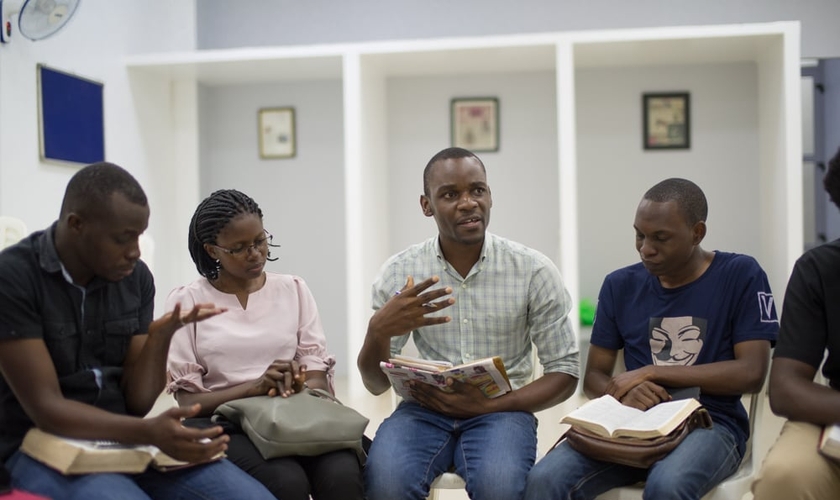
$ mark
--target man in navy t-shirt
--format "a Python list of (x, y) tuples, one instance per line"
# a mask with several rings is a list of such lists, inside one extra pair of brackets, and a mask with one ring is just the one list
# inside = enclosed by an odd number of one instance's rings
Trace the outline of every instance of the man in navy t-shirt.
[[(757, 262), (749, 256), (718, 251), (707, 251), (699, 247), (706, 233), (707, 201), (700, 187), (685, 179), (668, 179), (650, 188), (641, 201), (635, 215), (636, 247), (642, 262), (608, 274), (601, 288), (584, 380), (584, 390), (591, 399), (608, 393), (626, 405), (645, 410), (671, 398), (668, 390), (699, 386), (701, 403), (707, 408), (715, 425), (710, 429), (696, 429), (673, 452), (646, 470), (591, 459), (573, 450), (565, 441), (551, 451), (531, 470), (525, 498), (530, 499), (590, 498), (616, 487), (646, 481), (644, 498), (698, 499), (739, 468), (748, 435), (748, 417), (740, 401), (741, 394), (760, 390), (767, 372), (771, 345), (775, 341), (779, 324), (767, 277)], [(613, 375), (619, 350), (623, 350), (626, 372)]]

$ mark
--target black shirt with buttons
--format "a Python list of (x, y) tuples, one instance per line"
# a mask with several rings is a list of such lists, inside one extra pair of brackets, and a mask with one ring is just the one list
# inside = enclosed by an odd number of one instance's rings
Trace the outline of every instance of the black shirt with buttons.
[[(36, 232), (0, 253), (0, 341), (20, 339), (43, 339), (52, 358), (64, 397), (86, 403), (117, 413), (127, 413), (124, 398), (120, 385), (125, 358), (132, 336), (147, 333), (153, 315), (155, 289), (152, 274), (142, 261), (138, 261), (132, 274), (118, 282), (111, 282), (96, 276), (85, 288), (69, 283), (63, 272), (54, 244), (55, 223), (46, 230)], [(5, 461), (19, 446), (26, 431), (34, 425), (21, 406), (4, 378), (0, 377), (0, 461)]]

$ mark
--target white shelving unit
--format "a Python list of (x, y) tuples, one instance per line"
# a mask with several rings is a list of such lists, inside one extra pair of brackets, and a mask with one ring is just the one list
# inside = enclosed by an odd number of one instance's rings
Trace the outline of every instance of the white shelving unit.
[[(200, 96), (207, 89), (340, 81), (341, 106), (319, 110), (318, 120), (343, 123), (343, 164), (330, 166), (329, 175), (339, 174), (343, 195), (313, 205), (311, 189), (283, 193), (303, 212), (336, 219), (342, 234), (332, 236), (332, 257), (311, 263), (324, 273), (302, 274), (316, 291), (322, 316), (335, 318), (337, 334), (328, 340), (350, 375), (351, 390), (364, 390), (353, 373), (369, 315), (369, 285), (382, 262), (393, 252), (435, 233), (434, 223), (424, 221), (417, 204), (423, 167), (430, 156), (449, 144), (449, 99), (473, 95), (501, 97), (501, 146), (498, 152), (482, 153), (496, 205), (491, 230), (539, 249), (557, 262), (574, 299), (594, 294), (607, 271), (636, 261), (631, 226), (636, 204), (647, 187), (669, 175), (696, 179), (710, 198), (710, 238), (714, 248), (751, 253), (762, 263), (779, 298), (794, 260), (802, 250), (801, 156), (798, 22), (763, 24), (552, 33), (507, 36), (228, 50), (136, 56), (126, 60), (146, 145), (151, 178), (152, 206), (168, 206), (165, 216), (153, 216), (151, 228), (157, 243), (158, 288), (162, 291), (193, 278), (192, 266), (182, 245), (184, 229), (199, 199), (208, 146), (202, 117), (209, 103)], [(686, 89), (692, 96), (692, 150), (670, 152), (641, 151), (641, 92)], [(243, 191), (264, 189), (265, 178), (242, 179)], [(322, 168), (301, 154), (294, 168)], [(317, 291), (328, 286), (341, 289), (324, 301)], [(302, 213), (284, 213), (274, 218), (300, 217)]]

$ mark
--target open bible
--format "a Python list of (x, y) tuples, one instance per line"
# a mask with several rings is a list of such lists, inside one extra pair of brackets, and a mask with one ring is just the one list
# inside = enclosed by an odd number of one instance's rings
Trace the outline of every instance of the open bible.
[[(177, 460), (167, 455), (154, 446), (148, 445), (131, 445), (108, 441), (98, 441), (71, 439), (48, 433), (33, 427), (27, 433), (20, 448), (22, 452), (65, 475), (95, 473), (99, 472), (140, 473), (150, 466), (162, 471), (171, 470), (190, 466), (194, 464)], [(214, 460), (222, 458), (225, 454), (219, 454)]]
[(437, 386), (444, 390), (448, 390), (446, 383), (447, 378), (452, 378), (461, 382), (468, 383), (477, 387), (489, 398), (498, 397), (510, 391), (511, 387), (503, 361), (499, 356), (486, 358), (454, 366), (450, 362), (429, 360), (407, 356), (398, 355), (387, 362), (381, 362), (380, 366), (382, 370), (388, 377), (396, 393), (405, 400), (413, 401), (409, 388), (409, 382), (413, 380)]
[(609, 438), (629, 437), (641, 439), (649, 439), (668, 435), (702, 405), (695, 399), (686, 399), (670, 401), (657, 404), (646, 411), (642, 411), (622, 404), (610, 395), (605, 395), (586, 403), (561, 419), (560, 423), (567, 424), (585, 429), (598, 435)]
[(840, 425), (836, 424), (825, 426), (820, 437), (819, 450), (821, 454), (835, 460), (840, 460)]

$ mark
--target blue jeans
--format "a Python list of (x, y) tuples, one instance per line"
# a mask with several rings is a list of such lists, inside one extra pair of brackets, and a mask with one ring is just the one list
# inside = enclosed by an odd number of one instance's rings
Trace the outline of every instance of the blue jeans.
[(614, 488), (645, 481), (643, 498), (655, 500), (699, 499), (738, 469), (742, 457), (734, 437), (723, 425), (716, 425), (710, 429), (697, 429), (688, 435), (676, 449), (648, 469), (643, 469), (590, 459), (573, 450), (565, 441), (551, 451), (534, 466), (528, 477), (525, 500), (572, 500), (593, 499), (602, 493)]
[(468, 419), (451, 418), (426, 409), (414, 403), (404, 402), (378, 427), (365, 467), (365, 477), (368, 500), (421, 500), (427, 497), (431, 483), (437, 476), (451, 468), (464, 479), (470, 498), (485, 500), (517, 500), (521, 498), (529, 469), (533, 466), (536, 453), (536, 418), (529, 412), (504, 412), (488, 414)]
[(273, 496), (256, 480), (227, 460), (222, 460), (208, 464), (163, 473), (152, 469), (140, 474), (103, 473), (66, 476), (18, 451), (5, 463), (12, 476), (12, 483), (15, 488), (42, 495), (55, 500), (147, 500), (151, 498), (165, 500), (216, 500), (245, 499), (274, 500)]

